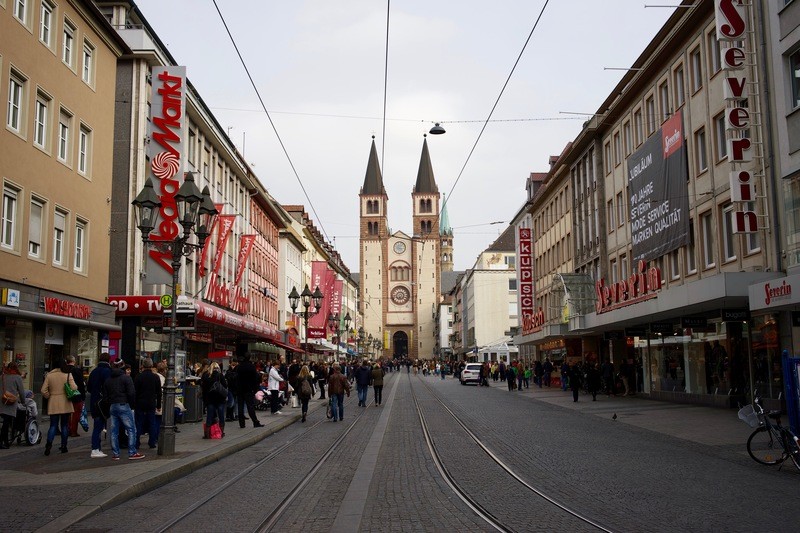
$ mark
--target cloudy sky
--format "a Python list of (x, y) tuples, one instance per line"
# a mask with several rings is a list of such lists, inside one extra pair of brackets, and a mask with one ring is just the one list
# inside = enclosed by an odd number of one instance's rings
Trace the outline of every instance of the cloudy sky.
[[(624, 73), (620, 69), (631, 65), (673, 11), (674, 7), (645, 7), (651, 0), (550, 0), (542, 12), (545, 0), (316, 0), (306, 1), (216, 0), (278, 133), (273, 131), (212, 0), (137, 0), (137, 5), (180, 65), (186, 65), (189, 78), (272, 195), (282, 204), (303, 204), (340, 253), (351, 271), (358, 271), (358, 193), (364, 179), (371, 138), (375, 135), (389, 201), (389, 228), (411, 233), (411, 192), (415, 182), (424, 134), (438, 121), (448, 133), (427, 138), (438, 188), (447, 199), (450, 221), (455, 233), (455, 269), (471, 268), (478, 254), (500, 234), (524, 201), (528, 173), (547, 170), (548, 156), (558, 154), (580, 131), (584, 113), (594, 113)], [(541, 18), (480, 140), (479, 135), (540, 13)], [(384, 67), (386, 55), (387, 4), (389, 29), (385, 135), (384, 130)], [(678, 5), (678, 0), (656, 3)]]

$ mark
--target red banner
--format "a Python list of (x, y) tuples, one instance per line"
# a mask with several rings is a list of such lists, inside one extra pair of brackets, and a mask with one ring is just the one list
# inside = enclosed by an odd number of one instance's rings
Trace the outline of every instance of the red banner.
[(212, 269), (212, 273), (219, 273), (219, 269), (221, 264), (223, 255), (227, 242), (235, 221), (237, 215), (218, 215), (219, 223), (217, 245), (217, 249)]
[[(308, 289), (313, 293), (318, 286), (322, 292), (325, 293), (328, 268), (326, 261), (312, 261), (312, 267), (311, 282)], [(321, 329), (324, 331), (327, 327), (326, 322), (328, 316), (323, 314), (321, 309), (317, 314), (310, 318), (308, 324), (309, 330), (313, 328), (318, 330)], [(308, 311), (313, 311), (313, 299)], [(325, 305), (327, 298), (323, 299), (323, 309)]]
[(238, 261), (234, 285), (238, 287), (240, 281), (243, 274), (246, 263), (252, 249), (256, 236), (257, 235), (241, 235), (240, 239), (239, 248)]
[[(334, 287), (330, 295), (330, 312), (337, 316), (340, 314), (342, 306), (341, 305), (342, 301), (343, 281), (338, 279), (336, 279), (334, 283)], [(340, 323), (342, 318), (340, 315)]]
[[(198, 273), (200, 277), (204, 277), (207, 270), (205, 267), (205, 261), (207, 253), (211, 245), (211, 240), (209, 237), (204, 244), (204, 246), (200, 253), (200, 257), (198, 261)], [(218, 216), (214, 216), (212, 220), (210, 228), (208, 228), (209, 235), (212, 235), (218, 220)], [(218, 213), (221, 213), (224, 206), (224, 204), (215, 204), (215, 207)]]

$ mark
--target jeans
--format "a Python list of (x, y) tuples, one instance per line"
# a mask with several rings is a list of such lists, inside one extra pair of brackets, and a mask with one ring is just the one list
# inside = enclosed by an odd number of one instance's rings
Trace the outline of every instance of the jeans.
[(357, 392), (359, 401), (359, 405), (366, 405), (367, 395), (368, 389), (368, 385), (357, 385)]
[(219, 403), (208, 403), (206, 407), (206, 427), (209, 428), (214, 424), (216, 418), (219, 423), (221, 430), (224, 430), (225, 422), (225, 402)]
[(133, 413), (129, 405), (121, 403), (111, 404), (110, 411), (110, 423), (111, 445), (112, 454), (117, 457), (120, 455), (119, 440), (119, 428), (121, 424), (124, 427), (128, 438), (128, 450), (129, 456), (133, 455), (137, 453), (137, 436)]
[(344, 394), (329, 394), (332, 401), (332, 408), (333, 420), (343, 420), (343, 408)]
[(103, 429), (106, 429), (106, 420), (101, 416), (99, 417), (93, 417), (93, 429), (91, 439), (92, 450), (99, 450), (101, 446), (101, 434)]
[(301, 406), (301, 412), (304, 416), (307, 412), (310, 398), (300, 398)]
[(61, 448), (66, 448), (69, 434), (69, 425), (71, 413), (59, 414), (50, 415), (50, 425), (47, 437), (47, 443), (52, 443), (55, 437), (57, 429), (60, 431), (61, 439)]
[(382, 392), (383, 386), (381, 385), (375, 385), (377, 386), (373, 386), (375, 401), (376, 404), (379, 405), (382, 403)]
[(320, 390), (320, 399), (325, 399), (325, 381), (321, 379), (317, 381), (317, 384)]
[(156, 421), (155, 409), (148, 411), (137, 409), (134, 414), (135, 416), (135, 424), (137, 436), (137, 449), (140, 445), (139, 439), (142, 435), (145, 421), (147, 422), (148, 428), (148, 444), (150, 448), (155, 448), (158, 442), (159, 428)]

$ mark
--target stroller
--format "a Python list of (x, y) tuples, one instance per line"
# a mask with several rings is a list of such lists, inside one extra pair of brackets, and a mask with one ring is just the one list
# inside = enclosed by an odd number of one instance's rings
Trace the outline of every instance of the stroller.
[[(271, 409), (270, 398), (270, 394), (268, 390), (262, 388), (258, 390), (255, 394), (254, 403), (255, 410), (268, 411)], [(279, 400), (281, 405), (285, 404), (284, 403), (284, 391), (279, 391)]]
[(17, 410), (15, 419), (11, 429), (10, 443), (16, 441), (17, 444), (22, 444), (23, 437), (26, 445), (31, 446), (40, 443), (42, 438), (38, 422), (38, 409), (33, 399), (33, 391), (27, 390), (25, 394), (24, 409), (20, 409), (17, 403)]

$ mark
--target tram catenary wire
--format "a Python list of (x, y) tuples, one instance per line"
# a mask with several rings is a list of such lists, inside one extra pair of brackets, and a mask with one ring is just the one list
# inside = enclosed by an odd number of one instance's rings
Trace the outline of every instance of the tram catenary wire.
[[(433, 390), (419, 375), (418, 380), (427, 389), (430, 394), (486, 454), (509, 475), (531, 492), (570, 515), (587, 524), (601, 531), (612, 533), (612, 530), (587, 517), (544, 493), (523, 478), (512, 469), (484, 444), (439, 397)], [(448, 484), (461, 499), (491, 526), (500, 531), (514, 531), (502, 523), (487, 510), (475, 501), (464, 491), (460, 487), (444, 466), (436, 449), (426, 423), (415, 393), (412, 386), (411, 394), (418, 413), (428, 447), (438, 470)]]

